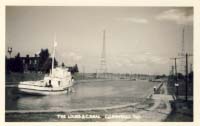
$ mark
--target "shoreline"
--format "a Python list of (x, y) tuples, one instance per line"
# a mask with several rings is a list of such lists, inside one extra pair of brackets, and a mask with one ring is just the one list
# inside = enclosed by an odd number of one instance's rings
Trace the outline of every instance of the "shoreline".
[[(173, 107), (171, 107), (172, 103), (170, 101), (174, 102), (173, 96), (168, 94), (167, 86), (166, 82), (162, 83), (154, 82), (157, 83), (157, 89), (159, 93), (154, 93), (153, 88), (148, 90), (148, 92), (141, 101), (125, 104), (106, 107), (88, 108), (79, 109), (57, 110), (7, 110), (5, 114), (5, 118), (6, 122), (46, 122), (44, 121), (53, 122), (97, 122), (106, 122), (111, 121), (116, 122), (120, 122), (124, 121), (129, 122), (159, 122), (164, 121), (168, 122), (173, 121), (178, 121), (172, 117), (180, 117), (180, 120), (183, 121), (180, 116), (182, 115), (177, 114)], [(75, 83), (77, 84), (94, 82), (111, 81), (132, 81), (134, 80), (122, 79), (96, 79), (98, 80), (92, 79), (87, 79), (83, 80), (77, 80)], [(17, 86), (17, 84), (8, 83), (5, 88), (12, 88)], [(191, 121), (191, 118), (186, 118), (186, 121)], [(140, 81), (148, 81), (146, 80), (137, 80)]]
[[(53, 112), (47, 111), (40, 111), (42, 112), (36, 111), (29, 111), (31, 112), (25, 111), (20, 112), (10, 111), (6, 112), (6, 121), (11, 122), (19, 122), (23, 121), (27, 122), (34, 121), (40, 122), (47, 121), (55, 121), (74, 122), (79, 121), (77, 122), (87, 121), (111, 121), (110, 119), (106, 120), (105, 117), (105, 116), (110, 114), (113, 115), (134, 115), (134, 113), (135, 113), (143, 109), (145, 109), (144, 110), (153, 105), (153, 101), (149, 99), (146, 99), (140, 103), (135, 103), (124, 105), (120, 105), (109, 107), (93, 108), (85, 109), (81, 109), (62, 111), (51, 111)], [(59, 118), (58, 115), (63, 116), (67, 116), (80, 115), (84, 116), (91, 115), (95, 115), (101, 117), (99, 118), (84, 118), (86, 119), (80, 118)], [(112, 121), (120, 121), (118, 120), (113, 120)], [(124, 120), (123, 117), (122, 120)]]
[[(164, 121), (167, 117), (171, 111), (171, 109), (167, 108), (166, 102), (161, 101), (163, 100), (154, 99), (154, 97), (153, 90), (148, 96), (140, 101), (141, 102), (127, 104), (123, 105), (119, 105), (108, 107), (91, 108), (81, 109), (61, 110), (62, 111), (41, 110), (43, 111), (33, 110), (15, 111), (10, 110), (6, 111), (6, 122), (22, 122), (20, 121), (27, 122), (34, 121), (38, 122), (49, 121), (55, 122), (59, 121), (68, 122), (89, 122), (87, 121), (94, 122), (98, 121), (100, 122), (115, 121), (113, 122), (129, 121), (133, 122), (142, 121)], [(163, 87), (163, 83), (159, 84)]]

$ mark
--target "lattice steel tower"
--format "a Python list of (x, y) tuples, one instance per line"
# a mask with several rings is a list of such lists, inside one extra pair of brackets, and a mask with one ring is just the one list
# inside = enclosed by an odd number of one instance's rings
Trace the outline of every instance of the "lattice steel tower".
[[(185, 29), (183, 26), (182, 35), (182, 44), (181, 42), (182, 49), (181, 47), (181, 52), (180, 56), (184, 57), (186, 52), (185, 51), (185, 43), (184, 39)], [(180, 71), (184, 76), (185, 70), (185, 58), (181, 58), (183, 59), (180, 59), (180, 64), (181, 68)]]
[(106, 56), (106, 32), (107, 31), (103, 30), (103, 44), (101, 56), (100, 63), (100, 69), (99, 73), (103, 75), (103, 77), (105, 77), (107, 72)]

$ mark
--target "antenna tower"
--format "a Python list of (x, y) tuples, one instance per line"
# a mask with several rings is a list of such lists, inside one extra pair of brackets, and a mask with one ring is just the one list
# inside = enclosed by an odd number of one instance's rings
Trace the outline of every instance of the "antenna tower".
[(103, 30), (103, 44), (101, 56), (100, 63), (100, 69), (99, 73), (103, 75), (104, 79), (107, 72), (106, 58), (106, 32), (107, 31)]

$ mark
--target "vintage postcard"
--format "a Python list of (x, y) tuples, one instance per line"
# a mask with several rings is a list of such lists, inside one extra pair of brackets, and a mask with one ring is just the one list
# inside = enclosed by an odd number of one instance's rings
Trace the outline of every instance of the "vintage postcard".
[(187, 6), (164, 5), (148, 6), (105, 6), (101, 5), (97, 6), (71, 6), (65, 5), (61, 6), (47, 5), (36, 6), (32, 5), (13, 5), (12, 4), (4, 6), (5, 12), (5, 46), (3, 56), (2, 56), (5, 80), (4, 92), (5, 102), (4, 124), (12, 122), (55, 122), (59, 123), (84, 122), (128, 122), (140, 124), (147, 122), (158, 122), (177, 122), (172, 125), (179, 125), (178, 123), (186, 122), (198, 124), (196, 119), (199, 110), (195, 108), (199, 101), (195, 95), (195, 78), (194, 80), (195, 66), (194, 60), (195, 52), (195, 39), (194, 22), (199, 19), (194, 15), (196, 8), (190, 4)]

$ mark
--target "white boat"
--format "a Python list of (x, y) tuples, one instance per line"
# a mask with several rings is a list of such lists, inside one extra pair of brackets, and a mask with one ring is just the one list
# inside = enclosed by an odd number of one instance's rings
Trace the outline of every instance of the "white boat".
[(68, 69), (61, 67), (54, 68), (54, 64), (55, 50), (56, 45), (57, 45), (55, 41), (54, 42), (54, 48), (52, 58), (52, 67), (51, 71), (49, 75), (45, 76), (43, 80), (35, 81), (23, 81), (19, 83), (18, 88), (20, 92), (33, 95), (51, 95), (64, 94), (72, 91), (73, 82), (73, 78), (72, 77), (71, 72), (68, 71)]
[(47, 76), (45, 76), (43, 80), (35, 81), (26, 81), (20, 82), (20, 84), (18, 86), (19, 91), (23, 93), (31, 94), (36, 95), (49, 95), (62, 94), (67, 93), (72, 91), (73, 81), (72, 77), (70, 72), (67, 71), (67, 69), (65, 69), (57, 67), (53, 69), (51, 74)]

